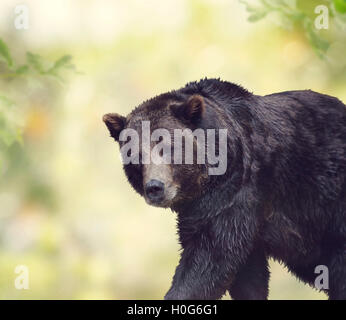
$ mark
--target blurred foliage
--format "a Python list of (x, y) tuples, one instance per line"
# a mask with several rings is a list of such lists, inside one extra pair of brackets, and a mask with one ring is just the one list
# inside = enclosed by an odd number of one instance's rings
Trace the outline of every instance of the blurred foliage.
[[(23, 147), (23, 122), (26, 120), (26, 131), (27, 135), (46, 134), (44, 122), (44, 110), (39, 111), (34, 108), (27, 105), (27, 101), (23, 101), (24, 98), (34, 94), (37, 89), (37, 85), (41, 87), (39, 90), (49, 94), (49, 90), (54, 91), (56, 86), (55, 82), (47, 83), (47, 78), (51, 78), (55, 80), (57, 84), (63, 84), (63, 75), (68, 71), (76, 72), (75, 66), (72, 63), (72, 57), (68, 55), (64, 55), (53, 62), (48, 61), (37, 54), (26, 52), (26, 62), (23, 64), (18, 62), (13, 58), (7, 44), (0, 38), (0, 154), (0, 186), (5, 183), (7, 187), (18, 178), (24, 182), (22, 191), (30, 201), (37, 201), (52, 208), (54, 205), (54, 193), (51, 187), (33, 168), (32, 160), (28, 153)], [(25, 107), (29, 107), (32, 111), (28, 113), (28, 118), (24, 119)]]
[[(335, 37), (334, 33), (344, 37), (346, 33), (336, 26), (334, 17), (330, 29), (317, 34), (330, 42), (324, 60), (317, 57), (303, 27), (293, 23), (293, 30), (273, 27), (270, 18), (282, 25), (281, 16), (271, 13), (259, 24), (248, 23), (245, 6), (233, 0), (181, 0), (171, 1), (149, 0), (111, 1), (107, 0), (71, 1), (51, 1), (37, 0), (29, 5), (33, 16), (29, 30), (0, 30), (7, 46), (2, 46), (0, 69), (0, 90), (1, 110), (16, 139), (7, 145), (1, 137), (0, 216), (0, 298), (37, 299), (64, 298), (81, 299), (104, 298), (129, 299), (161, 299), (168, 288), (179, 258), (179, 247), (176, 234), (175, 215), (166, 210), (148, 206), (134, 191), (126, 180), (119, 157), (118, 147), (110, 137), (101, 119), (104, 113), (115, 112), (125, 115), (145, 99), (204, 77), (219, 77), (242, 85), (258, 95), (294, 89), (311, 89), (336, 96), (346, 102), (346, 73), (345, 38)], [(278, 263), (271, 261), (270, 299), (326, 299), (324, 295), (297, 281)], [(30, 274), (30, 290), (15, 290), (13, 283), (16, 276), (14, 269), (18, 263), (28, 266)], [(69, 52), (85, 75), (71, 77), (70, 58), (64, 58), (63, 52)], [(315, 1), (306, 0), (296, 4), (307, 6), (303, 13), (313, 18)], [(1, 0), (0, 13), (5, 16), (6, 3), (13, 0)], [(62, 79), (68, 80), (68, 85), (61, 85)], [(26, 54), (27, 50), (41, 54)], [(11, 6), (10, 18), (14, 14)]]
[[(0, 73), (1, 81), (10, 82), (11, 87), (16, 85), (13, 80), (18, 77), (26, 77), (49, 76), (54, 77), (61, 82), (63, 81), (61, 74), (65, 69), (75, 70), (75, 67), (72, 63), (72, 57), (68, 55), (62, 56), (53, 63), (46, 62), (40, 55), (29, 52), (26, 53), (26, 64), (19, 64), (14, 61), (12, 57), (9, 49), (5, 42), (0, 37)], [(19, 128), (11, 118), (11, 109), (14, 108), (15, 102), (4, 95), (0, 94), (0, 139), (7, 147), (11, 145), (16, 141), (22, 143), (21, 133)], [(47, 67), (45, 66), (49, 63), (51, 66)]]
[[(240, 0), (241, 3), (245, 4), (247, 10), (250, 14), (248, 18), (249, 22), (256, 22), (270, 15), (278, 15), (280, 25), (284, 28), (291, 31), (295, 28), (303, 29), (306, 37), (309, 41), (313, 49), (320, 58), (324, 58), (332, 42), (345, 39), (346, 21), (346, 0), (317, 0), (313, 1), (299, 0), (260, 0), (255, 2), (255, 3), (244, 0)], [(315, 12), (315, 8), (320, 5), (324, 5), (328, 8), (329, 20), (329, 25), (332, 24), (337, 28), (332, 32), (326, 33), (325, 30), (318, 30), (315, 26), (314, 22), (318, 13)]]

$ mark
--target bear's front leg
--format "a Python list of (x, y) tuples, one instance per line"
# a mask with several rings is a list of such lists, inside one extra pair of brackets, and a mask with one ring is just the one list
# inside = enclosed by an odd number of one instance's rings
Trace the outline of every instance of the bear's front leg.
[(183, 300), (196, 299), (219, 299), (231, 285), (240, 266), (244, 264), (252, 251), (254, 242), (257, 232), (257, 220), (254, 212), (235, 212), (229, 207), (209, 221), (205, 223), (201, 229), (196, 231), (192, 236), (188, 237), (188, 241), (182, 241), (183, 250), (179, 264), (176, 270), (170, 290), (166, 294), (165, 299)]
[(265, 300), (268, 298), (269, 288), (269, 274), (267, 258), (264, 253), (263, 249), (261, 247), (257, 246), (250, 255), (244, 265), (242, 265), (230, 287), (228, 290), (232, 299), (237, 300)]
[(230, 283), (228, 267), (229, 261), (220, 256), (219, 259), (205, 243), (185, 248), (181, 256), (180, 262), (177, 268), (174, 276), (172, 286), (165, 296), (165, 300), (184, 300), (219, 299), (224, 294)]

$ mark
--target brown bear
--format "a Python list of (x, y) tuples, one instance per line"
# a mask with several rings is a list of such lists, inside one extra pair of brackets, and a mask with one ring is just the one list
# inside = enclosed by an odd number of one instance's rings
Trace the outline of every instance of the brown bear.
[[(171, 208), (177, 215), (179, 238), (183, 251), (170, 288), (164, 299), (219, 299), (227, 290), (233, 299), (267, 299), (269, 278), (268, 261), (269, 256), (284, 263), (290, 271), (303, 281), (326, 292), (330, 299), (346, 299), (346, 106), (336, 98), (308, 90), (283, 92), (264, 96), (255, 95), (237, 85), (217, 79), (204, 79), (198, 82), (189, 83), (181, 89), (162, 94), (143, 103), (132, 111), (126, 118), (114, 113), (104, 115), (103, 119), (114, 139), (119, 142), (124, 161), (124, 169), (131, 186), (152, 205)], [(319, 286), (316, 279), (321, 266), (329, 272), (326, 282)]]

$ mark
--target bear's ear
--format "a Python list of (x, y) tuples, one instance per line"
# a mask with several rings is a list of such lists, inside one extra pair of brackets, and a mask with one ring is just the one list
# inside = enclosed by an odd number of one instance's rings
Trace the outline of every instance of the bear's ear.
[(171, 105), (171, 109), (174, 115), (179, 118), (187, 120), (195, 124), (202, 118), (205, 111), (205, 105), (203, 97), (199, 95), (192, 95), (185, 103), (179, 104), (175, 104)]
[(119, 136), (121, 131), (125, 128), (126, 118), (115, 113), (108, 113), (103, 116), (103, 120), (107, 127), (110, 133), (111, 137), (112, 137), (117, 141), (119, 140)]

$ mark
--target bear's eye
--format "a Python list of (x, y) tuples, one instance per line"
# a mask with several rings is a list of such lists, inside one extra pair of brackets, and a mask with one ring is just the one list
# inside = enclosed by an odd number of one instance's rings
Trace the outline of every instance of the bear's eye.
[(129, 157), (136, 158), (140, 157), (140, 153), (136, 152), (131, 151), (133, 150), (128, 150), (127, 152), (127, 156)]
[[(160, 136), (157, 142), (156, 146), (162, 142), (163, 141), (163, 137), (161, 136)], [(159, 156), (162, 157), (163, 155), (163, 148), (161, 148), (159, 152)]]
[(124, 165), (125, 164), (139, 164), (141, 160), (141, 154), (137, 152), (132, 151), (134, 150), (128, 149), (130, 150), (122, 151), (121, 154), (121, 159)]

